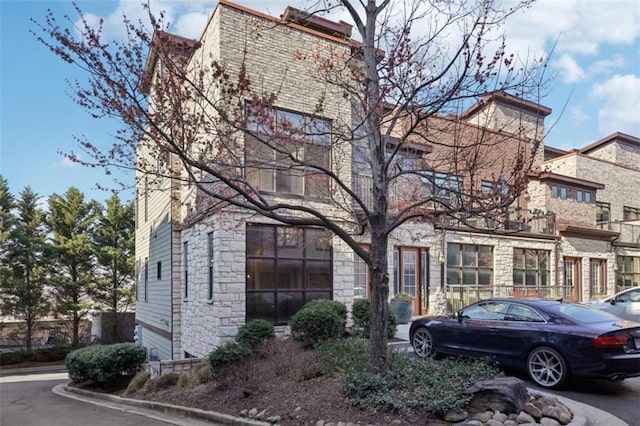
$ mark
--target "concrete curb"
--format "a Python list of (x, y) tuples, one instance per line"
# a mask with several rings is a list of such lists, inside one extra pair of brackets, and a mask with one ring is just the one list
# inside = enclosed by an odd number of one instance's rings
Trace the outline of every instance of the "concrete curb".
[(573, 420), (566, 426), (629, 426), (627, 423), (611, 414), (599, 409), (579, 402), (574, 400), (535, 389), (528, 389), (530, 394), (537, 394), (552, 398), (556, 398), (563, 404), (567, 406), (574, 415)]
[[(178, 425), (202, 425), (202, 422), (196, 423), (188, 421), (187, 417), (208, 422), (209, 426), (213, 422), (218, 425), (233, 426), (270, 426), (271, 423), (241, 418), (216, 412), (150, 401), (126, 398), (108, 394), (98, 393), (61, 384), (54, 387), (53, 392), (59, 395), (73, 398), (119, 410), (142, 415)], [(167, 415), (173, 415), (175, 418), (168, 418)]]
[[(61, 384), (53, 388), (53, 392), (59, 395), (77, 399), (96, 404), (153, 418), (178, 425), (189, 426), (203, 425), (196, 420), (203, 420), (209, 422), (214, 422), (219, 425), (240, 426), (267, 426), (271, 423), (247, 419), (210, 411), (150, 401), (125, 398), (109, 394), (98, 393)], [(627, 423), (609, 413), (591, 406), (560, 396), (542, 391), (529, 389), (530, 394), (537, 394), (556, 398), (570, 409), (574, 416), (573, 420), (566, 426), (629, 426)], [(174, 417), (168, 419), (167, 414)], [(189, 421), (188, 417), (197, 421)]]

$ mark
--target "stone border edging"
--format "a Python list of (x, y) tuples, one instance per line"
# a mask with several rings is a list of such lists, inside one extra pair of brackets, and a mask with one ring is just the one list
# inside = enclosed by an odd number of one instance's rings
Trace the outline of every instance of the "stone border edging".
[(566, 426), (629, 426), (627, 423), (611, 414), (599, 409), (568, 398), (536, 389), (527, 388), (530, 394), (539, 394), (547, 397), (556, 398), (563, 404), (568, 407), (573, 414), (573, 420)]
[[(247, 419), (211, 411), (151, 401), (126, 398), (114, 395), (94, 392), (83, 389), (67, 386), (71, 382), (54, 387), (54, 393), (58, 387), (58, 394), (73, 393), (90, 399), (108, 401), (113, 403), (185, 416), (189, 416), (198, 419), (212, 421), (225, 425), (234, 426), (272, 426), (270, 423)], [(535, 389), (528, 388), (529, 394), (537, 394), (556, 398), (570, 409), (574, 416), (571, 422), (566, 426), (629, 426), (627, 423), (609, 413), (591, 406), (557, 395)]]
[(185, 416), (189, 416), (198, 419), (213, 421), (223, 425), (236, 426), (271, 426), (271, 423), (263, 422), (236, 417), (226, 414), (194, 408), (187, 407), (151, 401), (134, 399), (121, 397), (114, 395), (94, 392), (69, 386), (67, 384), (55, 386), (63, 388), (63, 392), (74, 393), (92, 399), (102, 400), (125, 405)]

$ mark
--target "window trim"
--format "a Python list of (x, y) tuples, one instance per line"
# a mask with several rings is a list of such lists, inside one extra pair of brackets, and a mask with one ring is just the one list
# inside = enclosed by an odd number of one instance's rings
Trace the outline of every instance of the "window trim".
[(207, 233), (207, 261), (208, 283), (208, 295), (207, 300), (213, 300), (214, 272), (214, 232), (212, 231)]
[[(469, 244), (453, 242), (447, 243), (446, 262), (446, 269), (447, 285), (475, 286), (492, 286), (495, 278), (494, 271), (495, 256), (494, 255), (494, 246), (478, 244)], [(479, 247), (489, 248), (491, 253), (490, 266), (479, 266)], [(465, 247), (472, 247), (475, 254), (475, 265), (464, 265), (464, 257)], [(450, 263), (450, 255), (453, 246), (459, 246), (459, 263), (453, 264)], [(469, 272), (473, 269), (475, 276), (475, 283), (465, 283), (465, 271)], [(489, 282), (485, 284), (480, 284), (479, 276), (481, 271), (485, 272), (489, 272)], [(456, 271), (458, 275), (458, 282), (454, 283), (450, 282), (452, 269)]]
[[(513, 250), (513, 286), (522, 286), (523, 288), (536, 287), (550, 287), (551, 270), (550, 272), (551, 253), (549, 250), (514, 247)], [(527, 252), (533, 252), (535, 259), (535, 267), (531, 267), (527, 265)], [(527, 283), (527, 272), (535, 272), (535, 283), (531, 284)], [(520, 250), (524, 265), (516, 266), (515, 257)], [(541, 253), (542, 254), (546, 255), (546, 267), (541, 270), (539, 261)], [(522, 283), (516, 284), (516, 273), (521, 273)], [(541, 282), (543, 276), (542, 272), (546, 278), (545, 283)]]
[(189, 282), (188, 277), (189, 279), (188, 260), (188, 240), (183, 243), (183, 269), (184, 291), (184, 299), (186, 300), (189, 296)]

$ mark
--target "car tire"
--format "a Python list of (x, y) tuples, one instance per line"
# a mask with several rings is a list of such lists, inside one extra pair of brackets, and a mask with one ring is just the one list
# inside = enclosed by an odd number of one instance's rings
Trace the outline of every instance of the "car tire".
[(569, 372), (567, 364), (562, 355), (554, 349), (549, 347), (544, 346), (536, 348), (528, 354), (526, 367), (528, 375), (538, 385), (544, 388), (553, 389), (561, 387), (565, 382), (569, 376)]
[(411, 343), (415, 353), (422, 358), (428, 357), (436, 355), (436, 351), (435, 342), (433, 335), (426, 327), (421, 327), (416, 329), (412, 336)]

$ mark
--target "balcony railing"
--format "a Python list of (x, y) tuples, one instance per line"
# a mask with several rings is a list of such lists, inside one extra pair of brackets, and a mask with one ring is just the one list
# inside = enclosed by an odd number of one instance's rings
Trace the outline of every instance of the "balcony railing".
[[(472, 230), (485, 230), (508, 232), (524, 232), (551, 235), (555, 235), (555, 215), (537, 211), (533, 213), (526, 210), (518, 212), (517, 219), (515, 217), (507, 219), (490, 216), (470, 216), (464, 212), (448, 215), (440, 215), (435, 221), (435, 225), (440, 227), (467, 231)], [(365, 174), (353, 173), (353, 189), (367, 207), (371, 208), (373, 203), (372, 194), (373, 179)], [(406, 191), (409, 186), (397, 185), (389, 189), (389, 202), (392, 206), (401, 195), (400, 190)], [(441, 198), (442, 202), (453, 204), (457, 202), (453, 196), (451, 199)]]
[(525, 286), (521, 285), (505, 286), (477, 285), (446, 285), (447, 306), (450, 312), (455, 312), (467, 305), (477, 301), (493, 297), (510, 297), (533, 298), (559, 299), (561, 298), (565, 301), (575, 301), (573, 295), (574, 288), (571, 286)]
[(631, 223), (625, 222), (601, 222), (597, 224), (598, 228), (615, 232), (619, 232), (619, 236), (615, 242), (621, 243), (625, 243), (629, 244), (640, 245), (640, 223), (636, 222)]

